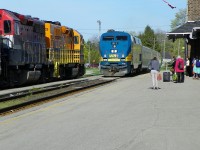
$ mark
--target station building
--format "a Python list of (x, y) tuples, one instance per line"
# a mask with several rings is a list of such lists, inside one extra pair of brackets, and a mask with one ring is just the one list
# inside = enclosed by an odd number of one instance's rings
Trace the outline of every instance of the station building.
[(173, 41), (178, 38), (184, 38), (185, 40), (185, 57), (193, 58), (196, 57), (200, 57), (200, 6), (200, 0), (188, 0), (187, 19), (188, 21), (184, 24), (173, 31), (168, 33), (167, 34), (168, 38), (173, 40)]

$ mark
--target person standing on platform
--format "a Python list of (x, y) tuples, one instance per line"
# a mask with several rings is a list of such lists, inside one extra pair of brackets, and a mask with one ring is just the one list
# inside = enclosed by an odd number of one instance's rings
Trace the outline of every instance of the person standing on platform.
[(189, 58), (186, 58), (186, 76), (191, 76), (191, 71), (190, 62)]
[(175, 70), (176, 58), (177, 57), (173, 56), (172, 69), (171, 67), (172, 76), (174, 74)]
[(199, 79), (200, 77), (200, 61), (199, 56), (197, 60), (196, 58), (196, 79)]
[(184, 81), (184, 60), (180, 57), (182, 56), (178, 56), (176, 60), (175, 67), (175, 71), (177, 74), (178, 79), (177, 80), (178, 83), (183, 83)]
[(198, 77), (197, 78), (197, 73), (196, 60), (198, 59), (194, 58), (192, 62), (193, 70), (192, 68), (193, 72), (193, 79), (197, 79)]
[(158, 84), (157, 75), (158, 77), (158, 72), (160, 71), (160, 67), (159, 62), (155, 56), (150, 62), (149, 65), (149, 67), (151, 70), (152, 83), (153, 85), (152, 89), (159, 89)]

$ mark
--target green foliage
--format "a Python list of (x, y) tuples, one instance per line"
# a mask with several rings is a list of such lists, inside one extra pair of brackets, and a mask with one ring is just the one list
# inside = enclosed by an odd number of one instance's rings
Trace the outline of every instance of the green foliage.
[(83, 76), (93, 76), (100, 75), (101, 74), (99, 68), (86, 68), (86, 74)]
[(180, 55), (183, 59), (185, 54), (185, 53), (184, 49), (185, 51), (185, 46), (184, 48), (185, 44), (185, 40), (183, 39), (178, 39), (174, 42), (173, 43), (173, 49), (174, 47), (173, 51), (173, 55), (176, 56)]
[[(172, 31), (184, 24), (186, 22), (187, 14), (187, 10), (186, 8), (184, 9), (180, 9), (179, 12), (176, 13), (175, 18), (175, 19), (171, 21), (171, 29)], [(184, 39), (177, 39), (176, 41), (170, 44), (171, 45), (171, 49), (170, 50), (173, 55), (176, 56), (180, 55), (180, 56), (184, 57), (184, 49), (185, 49), (184, 47), (185, 43)]]
[(175, 18), (175, 19), (171, 21), (171, 30), (173, 30), (182, 25), (186, 22), (187, 10), (188, 9), (180, 9), (179, 12), (176, 13)]
[(160, 46), (157, 40), (156, 35), (154, 32), (153, 28), (152, 30), (151, 27), (148, 25), (147, 25), (144, 31), (144, 33), (140, 33), (138, 37), (142, 40), (142, 42), (143, 46), (144, 46), (154, 49), (158, 51), (161, 51)]
[(85, 63), (96, 64), (100, 63), (99, 62), (100, 55), (99, 50), (99, 43), (97, 41), (95, 42), (88, 41), (88, 42), (84, 44), (84, 57)]
[(166, 53), (168, 53), (172, 56), (170, 57), (174, 56), (177, 57), (175, 56), (181, 55), (183, 58), (184, 54), (184, 40), (182, 39), (178, 40), (174, 42), (168, 39), (165, 32), (160, 30), (158, 30), (155, 32), (150, 26), (146, 26), (144, 33), (140, 33), (138, 37), (142, 40), (143, 45), (156, 50), (157, 51), (163, 54)]

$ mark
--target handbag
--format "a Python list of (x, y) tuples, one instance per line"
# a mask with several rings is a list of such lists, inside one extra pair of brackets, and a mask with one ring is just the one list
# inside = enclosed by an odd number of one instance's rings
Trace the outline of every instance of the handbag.
[(161, 73), (158, 73), (157, 78), (158, 81), (162, 80), (162, 77)]

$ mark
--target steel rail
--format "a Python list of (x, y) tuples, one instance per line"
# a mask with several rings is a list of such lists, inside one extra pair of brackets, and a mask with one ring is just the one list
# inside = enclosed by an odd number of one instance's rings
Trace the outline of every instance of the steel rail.
[(16, 109), (40, 102), (48, 100), (54, 98), (58, 97), (63, 95), (68, 94), (75, 92), (80, 92), (83, 90), (93, 87), (109, 83), (116, 80), (118, 78), (113, 78), (111, 79), (105, 79), (107, 80), (101, 79), (85, 80), (77, 82), (71, 82), (70, 84), (68, 83), (64, 85), (51, 86), (37, 91), (33, 91), (32, 93), (26, 91), (25, 93), (14, 96), (11, 96), (6, 98), (4, 98), (8, 100), (0, 101), (0, 106), (2, 102), (3, 103), (11, 101), (19, 101), (19, 103), (7, 107), (1, 108), (0, 109), (0, 115), (4, 113), (9, 112)]

